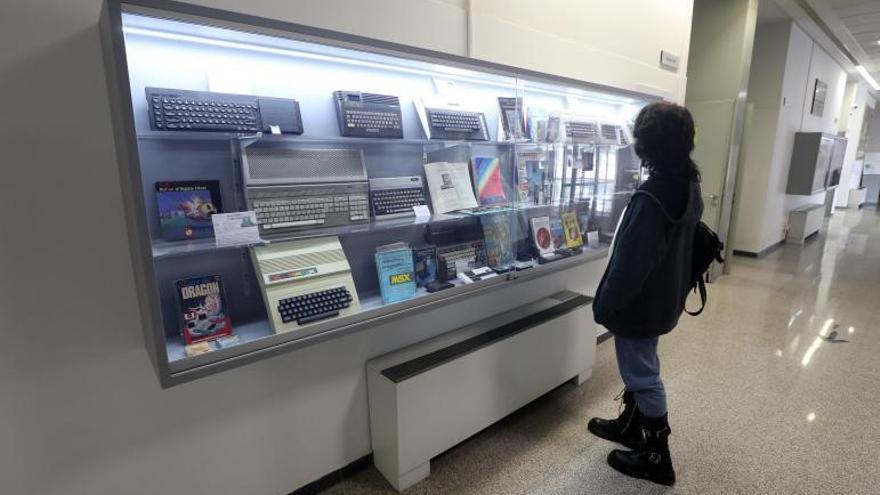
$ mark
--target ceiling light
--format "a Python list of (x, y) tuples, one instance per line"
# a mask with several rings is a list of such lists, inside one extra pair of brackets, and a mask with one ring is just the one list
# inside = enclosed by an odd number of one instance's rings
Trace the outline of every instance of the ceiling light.
[(857, 65), (855, 68), (862, 76), (871, 86), (875, 90), (880, 91), (880, 85), (862, 65)]

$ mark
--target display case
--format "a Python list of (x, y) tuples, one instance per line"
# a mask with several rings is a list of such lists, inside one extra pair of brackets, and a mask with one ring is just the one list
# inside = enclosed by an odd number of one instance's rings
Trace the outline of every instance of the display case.
[(618, 218), (642, 175), (631, 145), (631, 118), (651, 97), (494, 64), (349, 35), (174, 2), (106, 2), (101, 23), (124, 195), (146, 343), (164, 387), (530, 279), (547, 275), (605, 256)]
[(846, 138), (818, 132), (797, 132), (795, 136), (795, 141), (793, 149), (786, 193), (793, 195), (813, 195), (839, 184), (847, 143)]

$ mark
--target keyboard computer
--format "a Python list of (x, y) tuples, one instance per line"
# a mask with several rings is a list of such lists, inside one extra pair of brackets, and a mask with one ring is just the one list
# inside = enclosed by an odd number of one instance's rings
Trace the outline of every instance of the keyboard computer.
[(346, 316), (358, 312), (360, 307), (349, 265), (341, 245), (337, 237), (320, 237), (309, 239), (275, 243), (251, 248), (251, 257), (258, 275), (270, 323), (276, 333), (294, 330), (330, 318)]
[(145, 91), (148, 104), (151, 129), (163, 131), (275, 132), (295, 134), (301, 134), (303, 129), (299, 105), (297, 100), (256, 96), (157, 88), (147, 87)]
[(288, 230), (315, 227), (329, 227), (369, 221), (367, 184), (330, 184), (315, 186), (300, 185), (287, 187), (269, 187), (252, 190), (249, 195), (250, 205), (255, 212), (260, 230), (268, 233)]
[(269, 235), (321, 227), (330, 227), (369, 222), (369, 186), (361, 150), (351, 149), (316, 149), (288, 148), (286, 144), (274, 143), (259, 143), (243, 148), (241, 155), (246, 200), (249, 208), (256, 212), (260, 233)]
[(396, 96), (384, 95), (351, 91), (335, 91), (334, 96), (341, 136), (356, 137), (403, 138), (402, 117), (399, 100)]
[(460, 110), (433, 108), (426, 108), (427, 119), (431, 130), (430, 139), (455, 139), (485, 141), (489, 140), (488, 132), (484, 113)]
[(456, 263), (463, 260), (467, 262), (468, 268), (474, 268), (487, 266), (488, 262), (485, 248), (485, 244), (483, 240), (474, 240), (457, 244), (439, 247), (437, 249), (438, 273), (441, 277), (445, 274), (447, 280), (455, 279), (457, 275)]
[(369, 180), (372, 211), (376, 219), (409, 216), (414, 215), (413, 206), (428, 205), (420, 175), (403, 177), (376, 178)]

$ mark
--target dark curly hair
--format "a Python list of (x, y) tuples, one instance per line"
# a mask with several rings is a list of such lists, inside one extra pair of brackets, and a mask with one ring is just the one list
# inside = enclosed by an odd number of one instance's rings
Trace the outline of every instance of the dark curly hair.
[(634, 150), (652, 175), (664, 177), (684, 177), (697, 181), (701, 180), (699, 168), (690, 156), (694, 148), (695, 126), (691, 114), (685, 107), (667, 102), (656, 102), (642, 108), (635, 120), (633, 131), (635, 141)]

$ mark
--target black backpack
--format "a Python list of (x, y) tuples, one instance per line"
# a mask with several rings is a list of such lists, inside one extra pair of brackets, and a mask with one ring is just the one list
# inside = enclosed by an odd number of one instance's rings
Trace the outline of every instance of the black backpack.
[(708, 280), (708, 271), (713, 261), (724, 263), (722, 255), (724, 248), (724, 243), (720, 241), (716, 233), (700, 220), (695, 227), (692, 261), (692, 272), (690, 289), (700, 294), (701, 302), (701, 308), (694, 312), (685, 310), (688, 314), (695, 316), (700, 315), (706, 305), (707, 293), (705, 284)]

